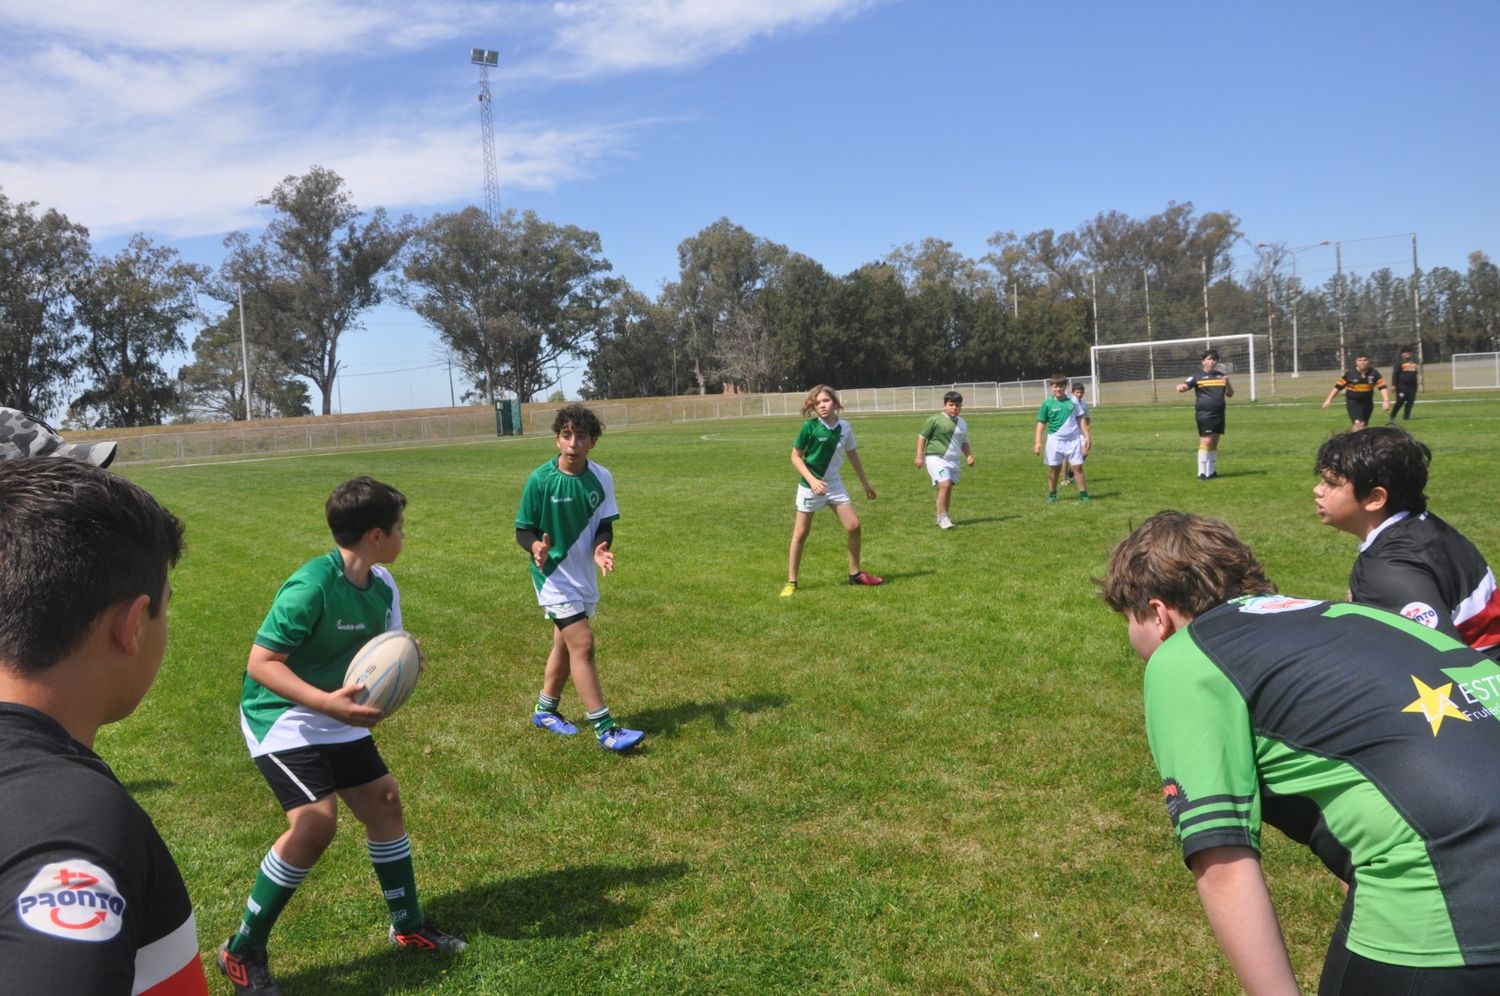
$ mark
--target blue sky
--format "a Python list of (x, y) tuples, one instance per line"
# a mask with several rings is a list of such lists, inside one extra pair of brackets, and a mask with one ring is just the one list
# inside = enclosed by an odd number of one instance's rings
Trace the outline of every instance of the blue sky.
[[(92, 231), (97, 251), (114, 252), (137, 230), (215, 267), (228, 231), (258, 231), (266, 216), (255, 205), (281, 178), (320, 163), (342, 174), (360, 206), (421, 216), (483, 201), (476, 70), (467, 61), (470, 46), (498, 49), (502, 65), (491, 77), (502, 203), (598, 231), (614, 268), (647, 294), (676, 276), (676, 244), (722, 216), (844, 273), (901, 245), (934, 236), (977, 258), (996, 231), (1069, 230), (1107, 209), (1148, 216), (1175, 200), (1241, 217), (1243, 266), (1253, 265), (1253, 243), (1344, 242), (1345, 269), (1410, 268), (1409, 238), (1377, 238), (1417, 232), (1422, 267), (1464, 267), (1470, 251), (1500, 252), (1500, 185), (1496, 184), (1499, 5), (1491, 2), (1178, 4), (1014, 4), (960, 0), (576, 0), (498, 3), (277, 0), (105, 3), (94, 0), (0, 0), (0, 186), (10, 198), (57, 208)], [(346, 412), (449, 403), (435, 335), (409, 312), (382, 307), (342, 347), (348, 367), (336, 404)], [(1331, 248), (1299, 257), (1304, 280), (1333, 272)], [(576, 393), (579, 370), (562, 383)]]

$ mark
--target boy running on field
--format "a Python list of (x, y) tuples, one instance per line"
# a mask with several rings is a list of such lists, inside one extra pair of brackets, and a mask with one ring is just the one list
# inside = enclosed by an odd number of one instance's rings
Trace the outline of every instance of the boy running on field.
[(962, 395), (956, 391), (949, 391), (944, 395), (942, 412), (931, 416), (924, 425), (918, 437), (915, 467), (925, 467), (937, 491), (936, 502), (936, 523), (940, 529), (952, 529), (953, 525), (948, 514), (953, 489), (960, 479), (959, 456), (965, 457), (968, 466), (972, 467), (975, 461), (969, 445), (967, 424), (960, 414), (963, 403)]
[(364, 826), (368, 853), (390, 913), (389, 943), (410, 950), (449, 953), (464, 950), (466, 942), (439, 929), (423, 917), (397, 783), (378, 752), (370, 731), (383, 718), (383, 710), (354, 702), (362, 686), (343, 684), (348, 664), (363, 645), (381, 632), (403, 629), (399, 592), (387, 567), (403, 549), (405, 496), (390, 485), (362, 476), (338, 486), (326, 502), (326, 514), (336, 549), (303, 565), (282, 585), (251, 646), (240, 707), (242, 730), (255, 763), (285, 811), (289, 826), (263, 858), (238, 931), (221, 947), (216, 960), (239, 996), (271, 996), (280, 992), (267, 967), (267, 940), (276, 920), (335, 835), (339, 798)]
[[(1085, 400), (1085, 386), (1081, 381), (1072, 385), (1070, 393), (1080, 406), (1083, 418), (1091, 421), (1091, 412)], [(1071, 463), (1065, 460), (1062, 484), (1070, 487), (1074, 482), (1074, 471)]]
[(606, 706), (595, 664), (595, 643), (590, 621), (598, 606), (599, 591), (596, 568), (607, 576), (614, 568), (612, 523), (619, 517), (611, 473), (587, 457), (605, 429), (594, 411), (576, 403), (558, 411), (552, 426), (559, 454), (534, 471), (527, 480), (515, 520), (516, 541), (531, 557), (531, 577), (539, 605), (554, 627), (553, 644), (546, 663), (542, 688), (532, 714), (532, 725), (558, 735), (573, 736), (578, 728), (563, 718), (558, 705), (570, 676), (601, 747), (621, 753), (638, 745), (645, 733), (617, 726)]
[(1059, 478), (1064, 460), (1072, 465), (1079, 489), (1079, 500), (1086, 502), (1091, 500), (1087, 490), (1084, 463), (1091, 446), (1091, 432), (1087, 413), (1078, 400), (1067, 393), (1068, 378), (1058, 372), (1049, 382), (1053, 394), (1039, 408), (1035, 433), (1034, 453), (1042, 455), (1044, 428), (1046, 433), (1044, 461), (1048, 468), (1048, 503), (1056, 503)]
[(1388, 386), (1379, 372), (1372, 365), (1368, 355), (1361, 354), (1356, 357), (1355, 368), (1346, 371), (1330, 391), (1322, 406), (1326, 410), (1340, 391), (1345, 391), (1346, 410), (1354, 430), (1360, 430), (1368, 426), (1373, 410), (1373, 392), (1378, 389), (1382, 397), (1382, 410), (1390, 411), (1391, 405)]
[(884, 579), (863, 571), (860, 566), (861, 526), (840, 476), (841, 464), (846, 454), (869, 500), (876, 500), (876, 493), (869, 483), (857, 452), (852, 427), (837, 414), (842, 407), (834, 388), (820, 384), (811, 389), (803, 400), (802, 411), (805, 420), (792, 446), (791, 461), (801, 477), (795, 500), (796, 511), (789, 553), (788, 580), (780, 593), (781, 597), (791, 597), (797, 590), (800, 561), (814, 512), (826, 506), (832, 507), (846, 531), (849, 568), (849, 584), (859, 586), (879, 586)]

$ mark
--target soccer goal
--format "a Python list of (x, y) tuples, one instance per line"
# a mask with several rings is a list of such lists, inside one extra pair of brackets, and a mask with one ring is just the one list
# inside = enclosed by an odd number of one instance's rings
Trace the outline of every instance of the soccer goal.
[(1233, 377), (1237, 391), (1248, 391), (1249, 400), (1256, 400), (1261, 383), (1269, 371), (1270, 355), (1266, 334), (1239, 334), (1095, 346), (1091, 350), (1091, 372), (1094, 383), (1093, 404), (1149, 403), (1175, 396), (1175, 387), (1189, 375), (1201, 372), (1201, 356), (1210, 347), (1220, 354), (1219, 367)]
[(1456, 353), (1451, 356), (1452, 385), (1455, 390), (1476, 389), (1500, 389), (1500, 352), (1485, 352), (1483, 353)]

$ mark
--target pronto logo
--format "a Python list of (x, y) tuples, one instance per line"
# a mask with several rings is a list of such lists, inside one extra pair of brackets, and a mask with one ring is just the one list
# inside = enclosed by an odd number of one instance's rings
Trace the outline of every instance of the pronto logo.
[(17, 916), (30, 929), (56, 937), (96, 943), (110, 940), (118, 934), (122, 926), (126, 902), (109, 874), (95, 863), (80, 858), (46, 864), (38, 871), (16, 900)]
[(1296, 598), (1279, 595), (1253, 596), (1243, 602), (1239, 611), (1249, 614), (1273, 614), (1310, 608), (1323, 604), (1321, 601)]
[(1408, 619), (1432, 629), (1437, 628), (1440, 617), (1434, 607), (1422, 602), (1411, 602), (1401, 608), (1399, 614)]

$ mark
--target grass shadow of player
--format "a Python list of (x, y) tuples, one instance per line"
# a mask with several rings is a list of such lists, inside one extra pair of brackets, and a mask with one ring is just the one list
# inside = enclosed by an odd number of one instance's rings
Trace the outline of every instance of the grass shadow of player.
[(1021, 518), (1021, 514), (1017, 513), (1009, 515), (963, 517), (953, 517), (952, 521), (956, 527), (968, 527), (985, 524), (998, 523)]
[(448, 930), (466, 937), (471, 945), (468, 953), (454, 956), (425, 956), (393, 949), (377, 954), (279, 976), (278, 982), (288, 994), (315, 993), (319, 996), (359, 996), (396, 989), (417, 992), (428, 990), (465, 958), (475, 957), (474, 943), (485, 937), (521, 941), (572, 937), (627, 928), (641, 917), (645, 904), (615, 897), (621, 887), (647, 887), (686, 876), (691, 868), (683, 861), (642, 866), (596, 865), (563, 868), (515, 878), (500, 879), (423, 900), (424, 914)]
[(129, 782), (122, 783), (127, 792), (134, 796), (144, 795), (171, 788), (176, 784), (173, 780), (160, 778), (134, 780)]
[(730, 720), (732, 714), (750, 714), (787, 705), (791, 700), (790, 696), (779, 693), (764, 693), (716, 702), (687, 702), (672, 706), (629, 713), (629, 724), (657, 737), (671, 737), (676, 735), (683, 726), (707, 718), (717, 730), (726, 731), (733, 729)]

